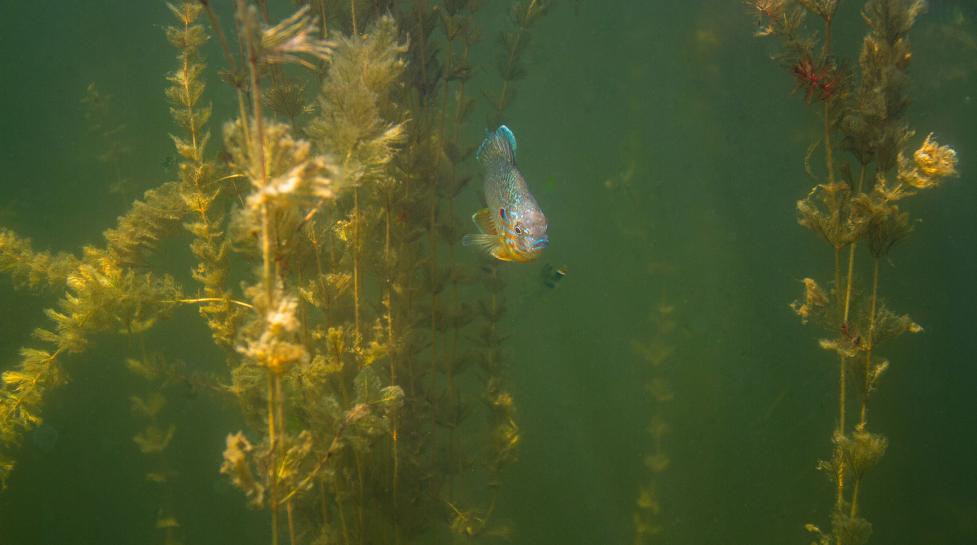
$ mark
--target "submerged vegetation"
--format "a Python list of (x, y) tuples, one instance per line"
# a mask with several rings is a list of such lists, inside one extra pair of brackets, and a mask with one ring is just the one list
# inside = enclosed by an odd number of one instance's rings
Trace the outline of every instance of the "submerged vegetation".
[[(899, 295), (902, 241), (934, 235), (915, 215), (957, 173), (957, 158), (942, 127), (908, 127), (910, 73), (922, 56), (908, 42), (924, 4), (914, 0), (747, 0), (760, 36), (777, 45), (774, 57), (797, 108), (811, 114), (813, 141), (792, 163), (812, 181), (756, 192), (716, 181), (781, 161), (753, 155), (741, 101), (711, 99), (756, 92), (757, 77), (734, 67), (744, 45), (726, 39), (746, 34), (742, 2), (685, 3), (664, 12), (657, 3), (625, 2), (613, 9), (577, 0), (561, 3), (555, 45), (539, 43), (553, 3), (547, 0), (156, 0), (165, 20), (143, 25), (161, 46), (141, 54), (166, 67), (131, 92), (150, 92), (164, 119), (133, 137), (120, 91), (86, 73), (69, 100), (88, 139), (78, 152), (99, 175), (87, 186), (115, 212), (91, 219), (103, 231), (76, 248), (45, 244), (67, 233), (14, 223), (0, 225), (0, 271), (39, 317), (0, 362), (0, 501), (11, 524), (0, 532), (28, 542), (53, 541), (37, 523), (64, 512), (68, 531), (133, 530), (133, 539), (172, 545), (213, 541), (323, 545), (591, 542), (650, 544), (701, 532), (703, 542), (779, 540), (785, 523), (796, 540), (824, 545), (870, 543), (872, 526), (892, 532), (896, 516), (876, 499), (893, 486), (879, 475), (909, 449), (885, 414), (890, 378), (905, 377), (924, 327), (908, 316), (928, 310)], [(474, 154), (487, 129), (527, 122), (510, 118), (538, 71), (532, 62), (539, 44), (556, 70), (536, 101), (568, 101), (526, 135), (551, 139), (534, 158), (550, 169), (534, 188), (550, 193), (566, 245), (554, 250), (581, 279), (566, 283), (564, 261), (517, 268), (461, 248), (480, 181)], [(795, 316), (774, 324), (766, 317), (795, 297), (764, 298), (772, 277), (794, 258), (817, 267), (784, 281), (800, 289), (789, 309), (819, 334), (790, 350), (826, 365), (818, 373), (781, 364)], [(769, 196), (813, 234), (810, 255), (780, 252), (786, 239), (753, 235), (768, 227), (757, 203)], [(31, 210), (44, 220), (64, 211), (87, 216), (86, 207), (55, 208), (72, 189), (53, 185), (52, 211)], [(769, 383), (781, 392), (755, 426), (747, 425)], [(864, 30), (868, 32), (846, 58), (836, 28)], [(107, 493), (89, 506), (64, 505), (90, 486)], [(801, 393), (775, 377), (830, 379)], [(620, 174), (601, 173), (617, 153), (624, 156)], [(951, 512), (952, 491), (928, 510)], [(954, 505), (960, 519), (971, 524), (973, 505)], [(57, 451), (54, 426), (71, 411)], [(105, 504), (136, 498), (109, 518)], [(45, 181), (10, 173), (25, 188)], [(59, 504), (50, 490), (72, 486)], [(117, 476), (104, 470), (122, 458)]]
[[(250, 506), (268, 512), (270, 543), (389, 543), (507, 536), (511, 530), (494, 516), (504, 468), (516, 459), (520, 436), (513, 397), (506, 385), (504, 281), (495, 263), (473, 271), (454, 258), (460, 231), (452, 202), (471, 177), (472, 134), (480, 133), (481, 123), (472, 121), (471, 52), (478, 38), (475, 0), (405, 3), (312, 0), (275, 25), (265, 2), (236, 1), (233, 20), (225, 22), (207, 1), (188, 1), (168, 6), (174, 18), (164, 31), (177, 56), (164, 93), (174, 122), (171, 137), (178, 158), (173, 179), (148, 191), (107, 231), (102, 245), (86, 246), (79, 255), (36, 251), (25, 237), (0, 230), (0, 266), (19, 287), (64, 293), (56, 307), (45, 311), (52, 324), (36, 330), (19, 363), (4, 365), (0, 395), (0, 486), (12, 474), (25, 434), (43, 421), (46, 397), (75, 371), (69, 360), (80, 358), (98, 334), (125, 334), (133, 348), (126, 367), (144, 381), (130, 401), (140, 429), (133, 442), (153, 463), (148, 479), (161, 487), (157, 524), (165, 543), (179, 543), (180, 522), (167, 492), (178, 472), (165, 453), (178, 428), (166, 421), (166, 385), (189, 380), (239, 410), (248, 428), (228, 431), (221, 470)], [(185, 306), (196, 306), (227, 363), (226, 374), (213, 376), (165, 361), (143, 334)], [(548, 9), (549, 2), (534, 0), (513, 4), (513, 29), (504, 31), (498, 46), (501, 92), (484, 105), (497, 118), (511, 102), (515, 81), (526, 75), (524, 56), (532, 26)], [(206, 86), (204, 45), (216, 38), (226, 63), (220, 73), (236, 100), (236, 114), (216, 128)], [(154, 271), (151, 258), (163, 241), (182, 236), (188, 239), (194, 286), (183, 286), (166, 271)], [(101, 160), (114, 164), (125, 151), (104, 119), (107, 99), (92, 84), (85, 99), (94, 129), (107, 149)]]
[(675, 308), (663, 297), (651, 315), (652, 325), (650, 335), (646, 341), (632, 341), (632, 350), (645, 367), (646, 381), (644, 385), (649, 399), (650, 414), (646, 428), (650, 447), (644, 458), (645, 476), (638, 491), (633, 518), (635, 545), (643, 545), (663, 541), (662, 534), (665, 529), (666, 521), (664, 502), (661, 491), (663, 475), (671, 465), (671, 459), (666, 448), (666, 437), (670, 431), (667, 406), (675, 397), (669, 377), (676, 347), (676, 324), (673, 316)]
[(805, 527), (820, 545), (861, 545), (868, 542), (872, 529), (860, 502), (867, 473), (887, 451), (888, 440), (869, 426), (870, 402), (891, 362), (880, 350), (884, 341), (905, 333), (919, 333), (924, 329), (907, 315), (895, 312), (881, 296), (881, 266), (895, 245), (913, 231), (914, 224), (904, 206), (908, 198), (935, 187), (956, 174), (957, 157), (953, 149), (939, 145), (931, 133), (910, 153), (916, 135), (907, 125), (909, 66), (912, 57), (908, 34), (925, 7), (923, 0), (866, 0), (860, 12), (868, 28), (855, 63), (846, 62), (833, 48), (832, 31), (840, 0), (750, 0), (759, 24), (757, 36), (776, 38), (781, 48), (775, 58), (795, 78), (795, 86), (818, 116), (823, 131), (820, 140), (812, 144), (805, 159), (806, 170), (816, 184), (797, 204), (798, 222), (818, 235), (831, 249), (834, 276), (827, 283), (805, 277), (803, 296), (790, 306), (803, 323), (818, 323), (826, 333), (819, 346), (834, 355), (838, 370), (836, 422), (831, 455), (817, 465), (833, 483), (834, 495), (827, 530), (809, 522)]

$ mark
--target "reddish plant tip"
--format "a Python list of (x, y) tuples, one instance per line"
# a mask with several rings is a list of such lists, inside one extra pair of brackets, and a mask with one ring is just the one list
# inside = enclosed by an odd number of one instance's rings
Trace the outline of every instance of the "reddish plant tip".
[(832, 99), (839, 90), (841, 79), (839, 72), (834, 66), (826, 62), (816, 67), (810, 57), (805, 57), (793, 65), (792, 72), (798, 82), (795, 89), (803, 89), (805, 93), (805, 101), (809, 103), (816, 97), (818, 100), (825, 101)]

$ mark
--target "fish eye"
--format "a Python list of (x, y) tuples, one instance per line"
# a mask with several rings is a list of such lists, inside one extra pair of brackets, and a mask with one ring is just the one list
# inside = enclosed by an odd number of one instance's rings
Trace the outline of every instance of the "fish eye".
[(515, 231), (517, 234), (521, 234), (522, 232), (522, 231), (521, 227), (517, 225), (516, 227), (515, 225)]

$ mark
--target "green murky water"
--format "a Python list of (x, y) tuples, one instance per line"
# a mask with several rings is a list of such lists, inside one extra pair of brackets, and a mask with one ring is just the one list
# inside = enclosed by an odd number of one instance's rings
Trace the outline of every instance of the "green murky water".
[[(293, 505), (296, 543), (435, 543), (614, 544), (635, 542), (636, 520), (646, 516), (661, 531), (638, 542), (779, 544), (815, 541), (804, 523), (829, 530), (836, 485), (815, 467), (830, 456), (838, 415), (839, 355), (818, 348), (818, 339), (858, 334), (802, 325), (788, 305), (803, 295), (802, 278), (813, 277), (830, 291), (835, 263), (832, 247), (797, 223), (796, 203), (824, 178), (821, 103), (807, 105), (790, 72), (770, 60), (777, 42), (755, 38), (756, 18), (740, 1), (557, 2), (519, 38), (525, 77), (511, 82), (513, 98), (501, 118), (518, 136), (518, 163), (548, 219), (550, 245), (535, 263), (494, 265), (457, 243), (480, 204), (482, 182), (470, 153), (495, 119), (490, 102), (503, 84), (497, 67), (513, 49), (496, 35), (514, 29), (507, 2), (482, 2), (460, 35), (479, 34), (467, 53), (458, 40), (447, 45), (444, 14), (468, 15), (469, 3), (401, 0), (357, 3), (361, 26), (389, 7), (410, 45), (409, 65), (392, 94), (417, 142), (452, 141), (458, 150), (457, 171), (434, 173), (396, 158), (388, 173), (414, 187), (475, 176), (461, 191), (394, 214), (393, 230), (420, 229), (402, 249), (418, 256), (395, 274), (417, 297), (395, 291), (396, 327), (417, 343), (373, 362), (385, 384), (402, 385), (407, 401), (398, 419), (377, 413), (380, 429), (357, 447), (340, 432), (334, 456)], [(243, 355), (217, 347), (193, 304), (181, 304), (143, 333), (92, 331), (85, 350), (59, 359), (66, 383), (45, 393), (39, 423), (0, 450), (17, 462), (0, 497), (1, 544), (269, 543), (271, 510), (249, 508), (247, 498), (220, 471), (226, 435), (242, 430), (258, 448), (267, 431), (226, 388)], [(904, 146), (910, 156), (928, 132), (957, 151), (960, 175), (899, 204), (913, 216), (913, 231), (880, 260), (879, 301), (925, 328), (886, 343), (872, 356), (891, 363), (870, 400), (867, 428), (888, 438), (888, 451), (860, 483), (858, 513), (873, 524), (869, 543), (899, 545), (977, 543), (977, 454), (974, 356), (977, 352), (977, 235), (973, 168), (977, 145), (977, 13), (968, 0), (932, 2), (911, 32), (910, 107), (903, 120), (917, 132)], [(163, 2), (87, 1), (8, 5), (0, 45), (5, 96), (0, 111), (0, 227), (32, 240), (34, 250), (81, 252), (82, 246), (106, 247), (102, 236), (144, 191), (179, 178), (181, 159), (168, 134), (179, 134), (162, 91), (178, 62), (162, 28), (175, 22)], [(6, 274), (0, 282), (0, 370), (14, 371), (35, 327), (52, 328), (43, 309), (57, 306), (66, 289), (22, 289)], [(198, 21), (212, 38), (202, 49), (206, 103), (214, 105), (207, 156), (230, 174), (221, 126), (238, 115), (238, 98), (219, 73), (229, 66), (204, 15)], [(180, 218), (130, 271), (173, 275), (187, 299), (201, 295), (190, 271), (197, 262)], [(378, 272), (384, 230), (365, 229), (363, 328), (380, 341), (387, 285)], [(297, 471), (308, 473), (328, 450), (336, 428), (311, 428), (306, 410), (316, 404), (285, 378), (287, 437), (310, 428), (316, 443)], [(843, 0), (834, 23), (834, 47), (843, 68), (857, 73), (857, 52), (865, 31), (858, 2)], [(154, 391), (166, 396), (156, 429), (175, 431), (163, 451), (143, 453), (133, 437), (145, 432), (148, 421), (132, 408), (132, 395), (148, 400)], [(283, 78), (306, 83), (303, 99), (313, 107), (290, 121), (297, 136), (305, 135), (323, 76), (292, 66), (260, 73), (269, 89)], [(226, 285), (233, 299), (251, 301), (241, 287), (256, 283), (254, 241), (234, 243)], [(295, 293), (313, 275), (307, 251), (275, 261), (286, 292)], [(328, 350), (309, 330), (324, 320), (345, 321), (348, 308), (324, 315), (303, 301), (301, 339), (311, 356)], [(158, 353), (177, 370), (167, 378), (149, 382), (126, 370), (126, 358), (145, 359)], [(516, 425), (518, 459), (493, 467), (493, 432)], [(494, 376), (516, 402), (515, 422), (492, 420), (490, 385)], [(873, 260), (862, 245), (855, 254), (854, 298), (868, 300)], [(486, 323), (497, 328), (504, 368), (488, 370), (480, 364)], [(241, 63), (232, 2), (212, 2), (237, 63)], [(849, 363), (847, 432), (851, 433), (860, 407), (858, 363)], [(224, 192), (218, 210), (234, 217), (252, 188), (245, 181)], [(331, 32), (350, 32), (349, 5), (324, 2)], [(439, 271), (462, 270), (443, 292), (423, 291), (432, 259)], [(270, 19), (277, 22), (296, 9), (292, 2), (270, 1)], [(858, 163), (835, 141), (839, 178), (847, 162), (857, 178)], [(389, 476), (394, 458), (403, 463), (403, 487), (394, 493)], [(474, 110), (458, 123), (459, 81)], [(503, 300), (507, 312), (494, 322), (484, 320), (484, 309)], [(444, 77), (465, 54), (471, 78)], [(433, 60), (425, 68), (444, 76), (417, 75), (420, 46)], [(414, 82), (426, 76), (441, 86), (422, 94)], [(456, 310), (472, 320), (435, 328)], [(280, 542), (289, 540), (284, 504), (280, 510)], [(417, 32), (418, 13), (431, 21), (430, 35)], [(489, 290), (485, 274), (503, 279), (499, 292)], [(385, 225), (380, 205), (365, 221)], [(351, 271), (352, 260), (339, 257), (335, 269)], [(165, 484), (146, 478), (166, 467)], [(389, 379), (390, 363), (400, 364), (400, 379)], [(319, 226), (342, 218), (322, 211)], [(342, 400), (334, 383), (320, 393)], [(435, 244), (427, 214), (436, 210)], [(395, 428), (402, 451), (391, 457)], [(306, 200), (294, 207), (304, 213), (317, 203)]]

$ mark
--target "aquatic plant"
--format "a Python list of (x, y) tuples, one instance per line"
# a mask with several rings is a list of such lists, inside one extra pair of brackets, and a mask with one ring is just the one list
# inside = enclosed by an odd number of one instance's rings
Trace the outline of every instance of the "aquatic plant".
[(665, 436), (671, 431), (667, 415), (667, 406), (675, 397), (667, 371), (676, 349), (674, 307), (663, 298), (651, 314), (652, 325), (649, 337), (646, 341), (632, 340), (632, 350), (646, 368), (643, 373), (646, 378), (645, 389), (648, 394), (650, 413), (646, 430), (650, 439), (650, 450), (644, 458), (645, 476), (637, 494), (633, 516), (634, 532), (634, 544), (639, 545), (654, 542), (664, 529), (666, 518), (663, 514), (663, 500), (659, 492), (663, 473), (672, 465), (665, 447)]
[(156, 511), (155, 528), (161, 532), (164, 545), (176, 545), (180, 543), (178, 532), (181, 525), (175, 511), (172, 482), (177, 472), (171, 467), (167, 453), (177, 428), (161, 415), (169, 402), (164, 390), (166, 386), (186, 379), (178, 365), (165, 361), (159, 354), (150, 354), (145, 351), (145, 339), (137, 335), (142, 354), (140, 358), (127, 358), (126, 367), (129, 372), (144, 381), (147, 387), (140, 395), (133, 395), (129, 397), (132, 416), (139, 421), (143, 427), (131, 440), (143, 455), (151, 459), (151, 469), (145, 475), (147, 481), (160, 487), (159, 506)]
[[(481, 535), (509, 536), (511, 530), (506, 524), (494, 523), (493, 519), (504, 470), (517, 460), (522, 434), (517, 418), (516, 400), (509, 390), (506, 375), (509, 357), (504, 345), (508, 335), (504, 328), (507, 310), (505, 277), (498, 260), (484, 257), (475, 277), (486, 294), (478, 300), (474, 316), (470, 316), (467, 307), (458, 307), (453, 321), (456, 329), (473, 318), (478, 318), (478, 335), (475, 341), (476, 352), (470, 356), (483, 372), (482, 399), (488, 411), (489, 448), (486, 463), (487, 472), (485, 484), (489, 491), (488, 506), (472, 508), (460, 508), (449, 502), (454, 515), (450, 529), (457, 535), (470, 540)], [(488, 125), (493, 128), (501, 123), (514, 95), (515, 82), (526, 75), (524, 54), (528, 49), (531, 29), (552, 5), (549, 1), (531, 0), (527, 2), (514, 2), (510, 8), (510, 28), (500, 32), (497, 44), (497, 65), (501, 86), (498, 96), (483, 94), (491, 110)], [(473, 109), (473, 101), (465, 95), (465, 83), (470, 75), (468, 60), (472, 42), (466, 39), (459, 59), (448, 56), (446, 94), (448, 81), (457, 80), (455, 125), (460, 125)], [(442, 129), (442, 140), (446, 141), (443, 161), (452, 167), (443, 191), (448, 195), (449, 211), (453, 216), (452, 200), (472, 176), (458, 170), (463, 158), (471, 157), (475, 145), (465, 151), (450, 145), (447, 136)], [(452, 428), (460, 424), (463, 409), (454, 390), (454, 374), (460, 370), (462, 359), (448, 354), (446, 370), (450, 399), (455, 401), (449, 413), (456, 415)], [(464, 19), (457, 10), (448, 12), (454, 17), (443, 25), (450, 40), (471, 25), (472, 6)], [(447, 243), (453, 247), (460, 238), (461, 230), (456, 227), (447, 231)], [(455, 296), (460, 275), (448, 273), (447, 277), (452, 283)]]
[(44, 311), (54, 325), (49, 329), (37, 328), (33, 336), (44, 348), (25, 347), (20, 350), (21, 359), (17, 366), (3, 372), (0, 393), (0, 490), (14, 466), (12, 451), (19, 445), (24, 433), (43, 423), (41, 414), (45, 396), (50, 390), (63, 384), (67, 380), (62, 365), (65, 355), (84, 353), (95, 333), (138, 333), (151, 328), (159, 318), (166, 316), (181, 297), (179, 288), (169, 275), (156, 276), (134, 270), (131, 266), (142, 262), (145, 253), (152, 251), (162, 232), (179, 218), (179, 200), (176, 183), (145, 192), (142, 200), (135, 201), (128, 212), (118, 218), (116, 227), (104, 231), (105, 244), (104, 248), (84, 247), (80, 258), (62, 252), (54, 256), (46, 252), (34, 252), (29, 242), (8, 231), (0, 231), (0, 264), (25, 286), (37, 287), (44, 283), (51, 289), (65, 291), (57, 307)]
[(12, 232), (4, 229), (0, 231), (0, 271), (10, 274), (16, 286), (35, 289), (46, 288), (56, 290), (64, 286), (68, 276), (78, 267), (79, 261), (74, 255), (63, 252), (53, 255), (48, 252), (34, 250), (30, 240), (23, 238)]
[[(905, 151), (914, 134), (903, 118), (910, 101), (907, 88), (911, 55), (908, 33), (926, 5), (920, 0), (867, 0), (860, 13), (870, 29), (863, 39), (855, 73), (832, 50), (832, 31), (838, 0), (753, 0), (749, 2), (760, 22), (757, 35), (779, 39), (782, 51), (775, 57), (790, 71), (807, 102), (821, 109), (822, 139), (810, 147), (805, 163), (809, 175), (819, 181), (797, 205), (799, 223), (819, 235), (833, 250), (834, 278), (827, 289), (812, 278), (804, 278), (804, 296), (790, 306), (804, 323), (814, 322), (823, 326), (829, 335), (818, 344), (838, 357), (838, 413), (831, 457), (817, 465), (834, 483), (835, 495), (828, 531), (810, 523), (805, 526), (821, 544), (858, 545), (868, 542), (872, 525), (861, 515), (860, 499), (865, 473), (878, 462), (889, 444), (882, 435), (869, 431), (869, 402), (890, 362), (879, 356), (878, 348), (885, 340), (901, 334), (922, 332), (922, 328), (906, 315), (895, 314), (880, 298), (880, 264), (898, 241), (909, 235), (914, 227), (902, 201), (956, 174), (956, 152), (927, 136), (910, 158)], [(864, 274), (858, 266), (858, 248), (868, 248), (870, 277), (868, 290), (855, 290)], [(856, 384), (859, 409), (854, 418), (849, 415), (850, 384)], [(816, 173), (809, 160), (819, 146), (823, 149), (823, 171)], [(839, 154), (847, 150), (855, 168)], [(821, 34), (809, 28), (820, 24)]]
[[(327, 157), (310, 155), (311, 143), (294, 138), (287, 126), (264, 118), (260, 75), (271, 65), (291, 62), (311, 67), (305, 56), (326, 60), (330, 52), (328, 44), (316, 37), (318, 30), (302, 9), (276, 26), (262, 25), (255, 7), (241, 0), (237, 4), (236, 21), (248, 71), (251, 108), (248, 116), (225, 125), (225, 144), (231, 156), (231, 163), (250, 183), (252, 190), (239, 214), (238, 223), (257, 234), (256, 251), (260, 260), (260, 268), (256, 268), (257, 282), (246, 290), (255, 313), (243, 327), (235, 349), (245, 358), (235, 371), (237, 380), (244, 372), (259, 373), (263, 370), (267, 378), (266, 399), (266, 436), (261, 449), (262, 489), (268, 489), (267, 507), (270, 511), (272, 543), (277, 544), (280, 538), (279, 510), (285, 507), (290, 544), (296, 542), (296, 533), (290, 489), (299, 477), (298, 467), (313, 454), (312, 434), (306, 430), (291, 438), (285, 428), (285, 402), (282, 380), (293, 367), (309, 362), (309, 354), (297, 337), (300, 324), (297, 317), (298, 298), (285, 290), (275, 256), (283, 236), (290, 231), (287, 219), (294, 216), (303, 196), (329, 198), (335, 196), (331, 176), (333, 168)], [(239, 476), (250, 448), (232, 448), (239, 444), (250, 445), (240, 434), (228, 438), (224, 472), (230, 459)], [(263, 506), (263, 494), (256, 497), (247, 489), (254, 505)], [(242, 393), (247, 388), (236, 380)]]
[(526, 76), (525, 55), (530, 43), (532, 27), (548, 12), (552, 5), (551, 0), (521, 0), (513, 3), (510, 9), (511, 28), (500, 33), (499, 38), (500, 48), (497, 64), (497, 68), (502, 81), (502, 85), (498, 95), (489, 98), (494, 111), (489, 126), (496, 126), (502, 122), (504, 114), (514, 97), (514, 83)]
[(186, 208), (191, 214), (184, 226), (194, 237), (189, 248), (199, 262), (192, 272), (193, 277), (201, 286), (199, 311), (206, 320), (216, 342), (226, 348), (232, 344), (236, 331), (237, 308), (232, 304), (227, 285), (229, 243), (223, 233), (224, 216), (214, 206), (226, 187), (226, 182), (241, 175), (222, 176), (214, 161), (207, 159), (206, 149), (210, 136), (205, 127), (211, 116), (211, 107), (199, 105), (206, 88), (199, 78), (206, 67), (200, 57), (199, 49), (207, 39), (203, 27), (196, 23), (202, 9), (201, 5), (185, 3), (179, 7), (168, 5), (180, 25), (166, 27), (166, 38), (178, 52), (178, 67), (167, 79), (172, 84), (165, 91), (174, 121), (184, 131), (184, 135), (171, 135), (176, 151), (182, 159), (178, 167), (180, 195)]
[(131, 149), (123, 142), (126, 126), (116, 119), (112, 106), (112, 96), (100, 91), (94, 81), (88, 85), (81, 101), (85, 108), (85, 116), (88, 127), (88, 132), (100, 151), (95, 158), (111, 170), (113, 178), (108, 187), (111, 193), (124, 194), (128, 192), (131, 181), (128, 176), (123, 174), (123, 159), (131, 153)]
[[(508, 534), (509, 528), (494, 521), (502, 469), (514, 460), (520, 437), (514, 401), (504, 381), (504, 288), (496, 268), (486, 270), (486, 306), (465, 286), (476, 277), (453, 255), (460, 233), (452, 202), (471, 177), (468, 166), (474, 143), (464, 143), (474, 102), (466, 91), (479, 2), (458, 0), (410, 3), (314, 1), (275, 24), (265, 2), (236, 1), (233, 31), (226, 31), (209, 1), (167, 4), (174, 20), (164, 32), (177, 57), (164, 92), (174, 124), (171, 137), (176, 156), (174, 178), (149, 190), (105, 233), (103, 247), (86, 247), (79, 255), (36, 251), (25, 237), (0, 229), (0, 269), (11, 274), (16, 286), (65, 292), (58, 308), (47, 311), (55, 327), (36, 331), (41, 348), (24, 348), (19, 365), (5, 367), (0, 395), (0, 484), (11, 471), (23, 433), (41, 422), (46, 393), (67, 380), (66, 356), (87, 350), (95, 333), (123, 333), (139, 346), (127, 367), (148, 385), (132, 396), (133, 413), (143, 424), (133, 443), (155, 462), (150, 479), (160, 484), (162, 510), (157, 522), (165, 540), (176, 542), (179, 522), (165, 496), (176, 472), (164, 456), (176, 430), (161, 418), (165, 405), (176, 402), (161, 391), (177, 372), (147, 343), (144, 333), (180, 306), (195, 306), (224, 355), (229, 373), (201, 378), (202, 392), (239, 408), (245, 427), (227, 435), (221, 471), (252, 506), (268, 513), (271, 542), (366, 543)], [(222, 91), (204, 86), (207, 64), (201, 51), (215, 35), (226, 64), (221, 75), (237, 99), (236, 115), (222, 121), (221, 140), (211, 141), (209, 94)], [(150, 259), (162, 242), (183, 236), (193, 260), (192, 286), (180, 286)], [(467, 331), (480, 305), (488, 333), (473, 341)], [(106, 101), (92, 90), (88, 105), (95, 108)], [(523, 5), (534, 18), (541, 3)], [(318, 87), (317, 98), (310, 103), (306, 90)], [(476, 433), (484, 442), (463, 440)]]
[[(3, 372), (0, 394), (0, 442), (4, 446), (0, 455), (0, 486), (14, 466), (11, 450), (19, 444), (24, 433), (42, 423), (41, 413), (44, 400), (49, 390), (63, 384), (66, 379), (62, 366), (64, 356), (85, 352), (94, 333), (139, 332), (149, 328), (173, 307), (173, 301), (179, 298), (179, 291), (170, 276), (159, 278), (122, 268), (107, 250), (87, 247), (76, 268), (66, 276), (64, 296), (60, 299), (57, 307), (44, 311), (55, 327), (48, 329), (37, 328), (33, 334), (42, 347), (25, 347), (20, 350), (21, 360), (16, 367)], [(47, 254), (22, 254), (18, 255), (24, 267), (45, 258)]]

